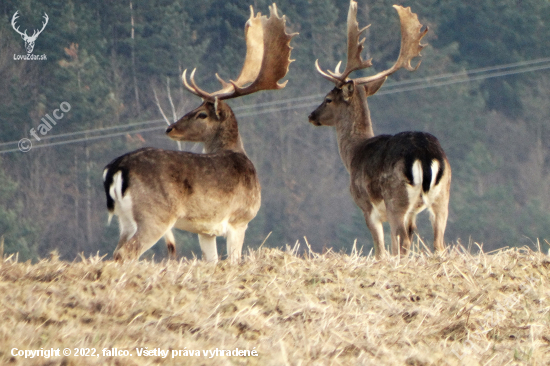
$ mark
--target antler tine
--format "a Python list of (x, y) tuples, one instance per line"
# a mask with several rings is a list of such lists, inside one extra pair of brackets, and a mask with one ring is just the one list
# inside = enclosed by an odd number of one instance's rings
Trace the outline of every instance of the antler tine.
[(16, 21), (19, 17), (18, 10), (14, 14), (12, 18), (12, 22), (11, 23), (14, 30), (18, 33), (23, 36), (24, 34), (26, 37), (26, 29), (24, 33), (20, 31), (19, 30), (19, 26), (16, 27)]
[[(51, 18), (48, 18), (48, 14), (44, 13), (45, 14), (41, 17), (44, 18), (45, 22), (42, 22), (42, 29), (39, 30), (35, 29), (34, 30), (33, 29), (32, 36), (28, 37), (31, 39), (35, 39), (35, 41), (43, 30), (44, 32), (44, 29), (48, 23), (48, 20)], [(27, 34), (27, 32), (25, 29), (25, 34)]]
[(232, 90), (230, 89), (234, 86), (230, 83), (228, 83), (223, 80), (219, 75), (217, 72), (215, 75), (217, 79), (221, 84), (222, 86), (222, 90)]
[(401, 68), (404, 68), (410, 71), (415, 71), (420, 65), (420, 61), (414, 68), (411, 64), (411, 60), (416, 57), (419, 56), (421, 51), (426, 45), (419, 44), (421, 40), (428, 31), (428, 27), (423, 31), (421, 33), (422, 24), (419, 22), (417, 14), (413, 13), (409, 7), (405, 8), (398, 5), (393, 6), (397, 11), (400, 18), (402, 39), (400, 53), (396, 63), (389, 69), (372, 76), (355, 79), (356, 84), (363, 84), (386, 77), (390, 75)]
[(45, 28), (48, 23), (49, 19), (48, 15), (45, 12), (43, 18), (45, 19), (45, 23), (44, 21), (43, 24), (42, 28), (38, 33), (38, 34), (42, 33), (42, 32)]
[(357, 20), (357, 4), (355, 1), (351, 0), (347, 20), (347, 57), (346, 66), (344, 72), (340, 73), (339, 68), (340, 70), (341, 60), (337, 65), (334, 72), (329, 70), (326, 73), (320, 70), (316, 61), (316, 69), (322, 76), (338, 85), (344, 82), (351, 72), (372, 66), (371, 60), (363, 60), (360, 53), (363, 51), (365, 39), (358, 40), (361, 35), (370, 25), (360, 29)]
[(365, 38), (360, 40), (359, 38), (364, 31), (370, 27), (370, 24), (360, 30), (357, 20), (357, 4), (355, 1), (351, 0), (347, 20), (347, 60), (344, 72), (339, 73), (339, 63), (334, 72), (329, 71), (330, 74), (343, 82), (348, 77), (351, 72), (372, 66), (371, 59), (367, 60), (363, 60), (360, 53), (363, 51), (364, 47)]
[(192, 93), (203, 98), (204, 99), (208, 99), (209, 95), (208, 93), (205, 93), (205, 95), (201, 94), (197, 87), (196, 88), (196, 84), (194, 81), (194, 74), (196, 70), (196, 68), (192, 70), (191, 77), (191, 78), (193, 86), (189, 85), (188, 80), (187, 82), (187, 77), (186, 72), (187, 74), (187, 69), (185, 69), (182, 75), (182, 81), (185, 87)]
[(196, 91), (197, 95), (201, 96), (203, 99), (207, 99), (211, 100), (215, 99), (213, 93), (209, 93), (205, 91), (198, 87), (196, 83), (194, 78), (196, 69), (196, 67), (191, 74), (190, 77), (191, 84), (194, 90)]
[(44, 13), (46, 14), (42, 17), (45, 18), (45, 22), (42, 23), (42, 27), (39, 31), (35, 29), (33, 32), (33, 35), (29, 38), (33, 38), (36, 39), (42, 32), (45, 28), (48, 22), (49, 18), (46, 13)]
[(187, 74), (187, 69), (185, 69), (182, 74), (182, 82), (185, 87), (191, 92), (196, 95), (198, 95), (198, 93), (189, 85), (187, 81), (187, 77), (186, 72)]
[[(323, 71), (320, 66), (319, 63), (318, 58), (315, 63), (315, 66), (317, 71), (321, 76), (330, 81), (336, 84), (339, 84), (341, 80), (340, 80), (333, 76)], [(341, 62), (339, 62), (338, 66), (337, 64), (337, 69), (338, 69)]]

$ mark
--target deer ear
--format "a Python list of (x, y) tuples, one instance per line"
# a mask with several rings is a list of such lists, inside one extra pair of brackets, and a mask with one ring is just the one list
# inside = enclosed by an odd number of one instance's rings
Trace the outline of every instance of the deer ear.
[(375, 94), (380, 88), (384, 83), (386, 81), (387, 77), (383, 77), (383, 78), (364, 84), (364, 88), (367, 95), (367, 97)]
[(346, 102), (349, 102), (355, 91), (355, 84), (353, 80), (349, 80), (351, 81), (348, 81), (341, 86), (342, 94), (343, 92), (343, 97)]

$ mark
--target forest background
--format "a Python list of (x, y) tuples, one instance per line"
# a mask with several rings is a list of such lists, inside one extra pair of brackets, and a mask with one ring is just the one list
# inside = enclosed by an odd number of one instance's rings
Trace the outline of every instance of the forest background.
[[(102, 178), (103, 167), (117, 156), (146, 145), (177, 150), (177, 144), (163, 135), (166, 125), (159, 110), (158, 102), (171, 121), (198, 106), (201, 100), (181, 87), (181, 71), (197, 67), (197, 82), (207, 90), (217, 90), (216, 71), (223, 79), (236, 78), (244, 60), (245, 48), (243, 28), (253, 4), (255, 10), (269, 15), (269, 1), (220, 0), (76, 1), (1, 0), (0, 5), (0, 236), (4, 237), (4, 253), (19, 252), (20, 260), (40, 258), (56, 249), (64, 259), (73, 260), (79, 253), (111, 255), (119, 238), (116, 220), (109, 227)], [(466, 0), (397, 1), (419, 15), (420, 22), (429, 28), (420, 68), (415, 72), (400, 71), (392, 75), (378, 94), (368, 99), (376, 134), (418, 129), (436, 135), (447, 152), (453, 171), (450, 211), (446, 234), (447, 243), (482, 242), (486, 251), (505, 246), (533, 245), (550, 237), (550, 121), (550, 2), (546, 0)], [(262, 207), (246, 233), (245, 246), (258, 247), (271, 232), (265, 246), (283, 246), (306, 238), (314, 249), (350, 250), (355, 239), (367, 254), (372, 246), (370, 235), (348, 192), (348, 176), (337, 152), (335, 133), (331, 128), (314, 128), (306, 118), (333, 86), (314, 72), (314, 60), (331, 69), (345, 56), (345, 21), (349, 2), (341, 0), (279, 0), (279, 13), (286, 14), (288, 31), (301, 33), (291, 41), (294, 48), (286, 89), (264, 92), (229, 101), (237, 116), (246, 151), (257, 168), (262, 185)], [(360, 26), (373, 25), (367, 30), (364, 57), (373, 58), (373, 65), (364, 75), (385, 69), (397, 59), (400, 43), (399, 19), (389, 0), (358, 0)], [(23, 41), (10, 24), (16, 10), (21, 31), (39, 29), (45, 12), (50, 20), (36, 41), (34, 55), (47, 55), (44, 61), (14, 60), (14, 55), (26, 54)], [(72, 108), (38, 143), (29, 134), (46, 114), (51, 113), (66, 101)], [(201, 255), (195, 235), (177, 231), (178, 252), (184, 256)], [(420, 236), (429, 244), (433, 239), (426, 213), (419, 218)], [(17, 141), (29, 137), (35, 146), (27, 153), (18, 150)], [(148, 255), (165, 256), (165, 245), (157, 245)], [(202, 147), (184, 143), (184, 149), (200, 152)]]

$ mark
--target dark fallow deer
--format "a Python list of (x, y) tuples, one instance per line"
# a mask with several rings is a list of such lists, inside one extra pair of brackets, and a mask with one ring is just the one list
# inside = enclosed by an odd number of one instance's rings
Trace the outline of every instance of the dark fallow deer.
[(216, 74), (223, 88), (213, 93), (204, 92), (196, 84), (194, 78), (195, 70), (191, 73), (189, 85), (185, 70), (181, 79), (188, 90), (203, 99), (203, 103), (167, 128), (166, 134), (174, 140), (200, 142), (204, 143), (204, 154), (148, 148), (139, 149), (113, 160), (104, 170), (104, 184), (109, 214), (119, 216), (120, 239), (114, 254), (115, 260), (136, 259), (164, 236), (170, 253), (175, 253), (174, 240), (171, 229), (176, 228), (198, 234), (203, 257), (207, 261), (216, 262), (218, 258), (216, 244), (216, 236), (227, 236), (227, 254), (232, 264), (239, 261), (246, 229), (259, 210), (261, 197), (260, 185), (255, 168), (245, 152), (234, 113), (224, 100), (250, 94), (258, 91), (283, 88), (287, 83), (278, 83), (287, 73), (290, 62), (290, 41), (293, 36), (285, 32), (285, 17), (278, 17), (276, 5), (270, 7), (270, 17), (255, 15), (251, 6), (251, 15), (245, 26), (245, 34), (247, 49), (245, 60), (241, 73), (236, 81), (225, 82)]
[(366, 223), (373, 237), (376, 259), (385, 255), (383, 222), (389, 221), (391, 232), (391, 251), (393, 255), (406, 255), (410, 249), (412, 235), (416, 229), (416, 215), (428, 207), (434, 233), (434, 251), (444, 251), (444, 234), (447, 220), (451, 178), (451, 168), (447, 158), (437, 139), (431, 134), (420, 132), (402, 132), (395, 135), (374, 135), (366, 98), (376, 93), (389, 75), (402, 68), (412, 71), (418, 69), (411, 66), (411, 60), (419, 55), (424, 46), (419, 43), (428, 30), (421, 31), (422, 27), (416, 15), (410, 9), (394, 5), (400, 17), (402, 38), (400, 52), (397, 62), (389, 69), (371, 76), (352, 79), (347, 78), (351, 72), (372, 66), (371, 60), (363, 60), (361, 56), (364, 40), (358, 40), (365, 28), (359, 30), (357, 20), (357, 2), (351, 1), (347, 20), (348, 40), (347, 62), (344, 72), (339, 72), (340, 62), (334, 71), (323, 72), (316, 60), (316, 69), (325, 78), (337, 86), (326, 95), (324, 102), (309, 115), (309, 122), (317, 126), (335, 126), (341, 159), (350, 175), (350, 191), (355, 202), (363, 212)]

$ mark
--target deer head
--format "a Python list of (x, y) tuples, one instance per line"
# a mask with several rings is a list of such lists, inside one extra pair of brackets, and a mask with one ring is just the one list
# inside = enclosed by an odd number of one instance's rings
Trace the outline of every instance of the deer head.
[(32, 37), (27, 35), (27, 29), (23, 32), (19, 31), (19, 26), (16, 27), (16, 20), (19, 16), (17, 10), (16, 13), (13, 15), (11, 23), (14, 30), (21, 35), (25, 43), (25, 47), (28, 54), (32, 53), (34, 48), (35, 42), (37, 38), (43, 31), (47, 24), (49, 19), (47, 14), (45, 12), (43, 18), (46, 20), (43, 22), (42, 29), (38, 30), (34, 30)]
[(289, 57), (292, 49), (289, 44), (291, 40), (297, 33), (287, 34), (285, 28), (285, 17), (277, 15), (277, 8), (274, 3), (270, 8), (270, 17), (262, 16), (260, 12), (255, 16), (251, 5), (251, 15), (245, 26), (245, 35), (247, 50), (243, 67), (237, 80), (226, 82), (216, 73), (216, 77), (223, 87), (215, 92), (209, 93), (198, 87), (195, 81), (195, 68), (190, 74), (190, 84), (187, 79), (187, 68), (182, 75), (182, 82), (187, 89), (194, 94), (201, 97), (204, 101), (199, 107), (188, 113), (179, 120), (168, 127), (166, 133), (170, 138), (180, 141), (192, 141), (205, 143), (205, 151), (212, 152), (221, 149), (234, 149), (241, 150), (242, 146), (239, 137), (236, 119), (230, 107), (221, 101), (246, 95), (262, 90), (281, 89), (285, 87), (287, 82), (279, 84), (278, 81), (285, 76), (292, 61)]
[(186, 141), (200, 143), (204, 143), (204, 152), (209, 153), (218, 152), (222, 150), (228, 150), (244, 152), (244, 148), (238, 130), (237, 121), (230, 107), (221, 101), (218, 105), (210, 101), (204, 101), (200, 106), (185, 115), (167, 128), (166, 133), (170, 138), (176, 141)]
[[(416, 14), (412, 13), (410, 7), (404, 8), (398, 5), (393, 6), (397, 11), (400, 18), (402, 39), (400, 53), (396, 62), (391, 68), (371, 76), (349, 80), (348, 76), (354, 71), (367, 68), (372, 66), (371, 59), (363, 60), (361, 54), (364, 48), (364, 39), (358, 39), (369, 26), (359, 29), (357, 19), (357, 3), (351, 0), (347, 20), (347, 60), (345, 70), (340, 73), (340, 61), (333, 72), (327, 69), (327, 73), (320, 68), (318, 59), (315, 64), (317, 70), (321, 76), (335, 84), (336, 88), (327, 95), (324, 102), (319, 108), (323, 106), (327, 107), (332, 101), (337, 99), (349, 103), (361, 85), (368, 96), (376, 93), (387, 77), (402, 68), (413, 71), (419, 67), (420, 61), (415, 67), (411, 66), (411, 60), (420, 55), (420, 51), (426, 46), (419, 43), (428, 31), (428, 26), (424, 31), (420, 31), (422, 27)], [(310, 121), (316, 125), (320, 122)]]

